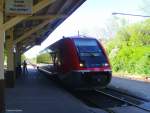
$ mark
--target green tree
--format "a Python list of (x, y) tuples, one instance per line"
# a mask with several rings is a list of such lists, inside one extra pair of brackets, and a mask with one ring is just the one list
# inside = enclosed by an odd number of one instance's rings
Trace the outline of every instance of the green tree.
[(25, 55), (23, 53), (21, 56), (21, 62), (22, 62), (27, 59)]
[(107, 43), (107, 48), (113, 69), (113, 71), (117, 72), (119, 71), (131, 73), (136, 74), (145, 74), (150, 75), (150, 19), (148, 19), (148, 20), (134, 24), (124, 27), (119, 30), (114, 38), (115, 39), (113, 39)]
[(51, 57), (49, 53), (43, 53), (37, 56), (37, 63), (47, 63), (47, 64), (51, 63)]

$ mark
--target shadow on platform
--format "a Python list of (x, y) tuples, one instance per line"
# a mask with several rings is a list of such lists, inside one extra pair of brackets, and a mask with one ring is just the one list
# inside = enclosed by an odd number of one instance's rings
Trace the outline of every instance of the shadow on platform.
[(90, 113), (86, 107), (80, 102), (70, 94), (66, 92), (63, 88), (61, 88), (52, 81), (51, 80), (46, 78), (45, 75), (39, 72), (37, 71), (39, 70), (32, 68), (34, 67), (31, 67), (27, 69), (29, 72), (24, 75), (23, 75), (16, 80), (16, 83), (15, 88), (9, 89), (11, 88), (6, 88), (5, 101), (6, 99), (6, 113), (14, 113), (18, 112), (23, 113), (78, 113)]

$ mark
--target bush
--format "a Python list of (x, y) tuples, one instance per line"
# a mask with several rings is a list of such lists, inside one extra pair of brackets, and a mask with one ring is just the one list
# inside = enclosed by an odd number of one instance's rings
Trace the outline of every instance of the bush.
[[(137, 23), (126, 27), (121, 29), (120, 30), (116, 35), (114, 38), (114, 39), (107, 43), (107, 51), (109, 54), (110, 59), (112, 66), (114, 72), (118, 72), (118, 71), (131, 73), (134, 74), (145, 74), (149, 76), (150, 76), (150, 31), (150, 20), (146, 20), (145, 22)], [(113, 51), (116, 50), (115, 52)]]
[(37, 63), (44, 63), (48, 64), (51, 63), (51, 57), (49, 53), (44, 53), (37, 56)]

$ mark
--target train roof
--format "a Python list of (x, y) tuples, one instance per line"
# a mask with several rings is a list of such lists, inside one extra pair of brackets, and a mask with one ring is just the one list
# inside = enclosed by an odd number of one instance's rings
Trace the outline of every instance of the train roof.
[(71, 36), (69, 37), (65, 37), (63, 38), (75, 39), (96, 39), (96, 38), (88, 36)]
[(56, 50), (54, 49), (60, 45), (60, 43), (61, 43), (65, 40), (69, 39), (73, 40), (78, 39), (95, 39), (95, 40), (97, 39), (93, 37), (83, 36), (74, 36), (64, 37), (63, 35), (63, 38), (55, 42), (46, 48), (47, 49)]

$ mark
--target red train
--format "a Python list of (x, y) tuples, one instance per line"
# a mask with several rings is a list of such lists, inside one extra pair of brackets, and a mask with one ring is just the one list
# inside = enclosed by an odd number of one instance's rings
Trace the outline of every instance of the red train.
[(88, 88), (105, 87), (111, 80), (112, 74), (111, 67), (109, 61), (109, 60), (103, 47), (100, 43), (100, 42), (93, 38), (87, 37), (82, 37), (76, 36), (78, 37), (70, 37), (64, 38), (56, 42), (48, 47), (52, 52), (51, 54), (53, 63), (53, 71), (57, 73), (56, 76), (65, 84), (70, 87), (77, 88)]

